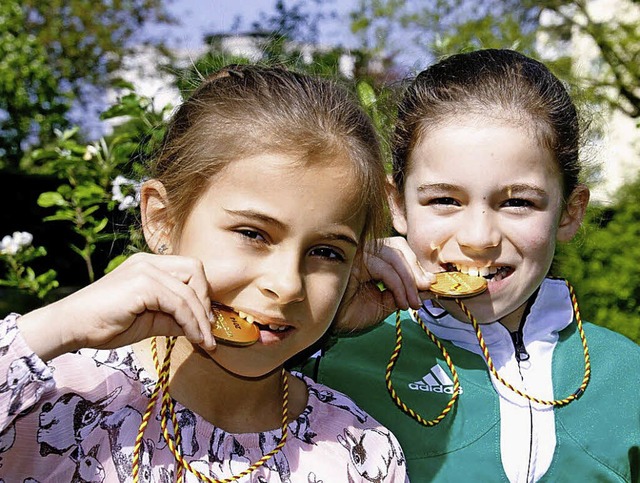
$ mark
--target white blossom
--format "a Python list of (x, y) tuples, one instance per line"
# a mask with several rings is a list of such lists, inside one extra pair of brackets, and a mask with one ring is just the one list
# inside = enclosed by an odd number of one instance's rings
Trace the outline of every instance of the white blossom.
[(118, 207), (119, 211), (124, 211), (130, 208), (133, 208), (138, 206), (139, 205), (139, 201), (131, 195), (128, 195), (124, 197), (124, 198), (120, 203)]
[(83, 160), (88, 161), (92, 159), (98, 152), (97, 148), (93, 145), (87, 145), (86, 148), (85, 152), (83, 156)]
[[(134, 180), (129, 179), (119, 174), (112, 182), (112, 200), (119, 202), (118, 210), (122, 211), (139, 206), (140, 201), (140, 191), (142, 183)], [(122, 188), (124, 186), (130, 186), (133, 190), (133, 194), (124, 194)]]
[(33, 236), (31, 233), (24, 231), (26, 232), (17, 232), (17, 231), (13, 233), (13, 237), (20, 246), (27, 246), (31, 244), (33, 240)]
[(33, 239), (33, 235), (28, 232), (20, 232), (16, 231), (12, 235), (8, 235), (4, 236), (0, 242), (0, 254), (13, 255), (17, 254), (20, 249), (27, 246), (31, 245)]

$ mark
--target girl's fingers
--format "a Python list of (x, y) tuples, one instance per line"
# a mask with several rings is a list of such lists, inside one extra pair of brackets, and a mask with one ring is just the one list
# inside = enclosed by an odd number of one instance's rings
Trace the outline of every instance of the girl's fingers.
[[(113, 272), (87, 288), (107, 295), (107, 317), (102, 317), (103, 326), (114, 324), (116, 320), (120, 320), (122, 337), (114, 334), (119, 341), (129, 338), (125, 343), (131, 343), (154, 335), (185, 335), (190, 342), (212, 348), (216, 346), (211, 333), (210, 313), (211, 309), (208, 293), (208, 285), (201, 263), (191, 258), (175, 256), (163, 256), (147, 254), (136, 254), (126, 261)], [(174, 321), (172, 325), (165, 315)], [(118, 331), (118, 327), (113, 327), (112, 331)]]
[(406, 268), (413, 276), (413, 281), (420, 291), (428, 290), (430, 286), (435, 280), (435, 275), (424, 270), (412, 249), (409, 246), (405, 238), (401, 237), (390, 237), (385, 240), (385, 245), (396, 250), (399, 255), (398, 258), (392, 258), (391, 261), (395, 267), (395, 261)]
[(433, 274), (425, 272), (420, 265), (415, 255), (403, 237), (386, 238), (376, 252), (370, 252), (365, 255), (365, 261), (372, 277), (383, 282), (387, 289), (393, 293), (397, 303), (398, 308), (406, 309), (410, 306), (419, 309), (422, 299), (418, 291), (427, 291), (434, 279)]
[(186, 265), (186, 271), (175, 273), (173, 275), (191, 288), (201, 302), (204, 309), (204, 318), (201, 317), (197, 318), (200, 330), (203, 336), (202, 347), (209, 350), (214, 348), (216, 344), (211, 331), (211, 323), (213, 316), (209, 294), (209, 287), (203, 264), (197, 259), (180, 257)]
[(374, 256), (369, 256), (365, 262), (370, 277), (374, 280), (382, 282), (383, 286), (379, 288), (386, 292), (383, 296), (383, 300), (390, 296), (393, 298), (396, 307), (404, 310), (410, 306), (411, 302), (415, 303), (418, 295), (416, 290), (414, 289), (415, 294), (412, 296), (411, 284), (404, 281), (400, 273), (389, 263), (385, 259)]
[[(208, 286), (200, 263), (190, 259), (183, 260), (163, 261), (158, 265), (151, 263), (143, 268), (145, 276), (140, 279), (138, 290), (142, 298), (143, 307), (138, 307), (144, 311), (160, 312), (172, 316), (190, 342), (203, 345), (208, 347), (216, 345), (211, 334), (210, 321), (210, 304), (208, 294)], [(156, 319), (154, 319), (153, 335), (171, 335), (158, 332), (159, 327), (155, 325)]]

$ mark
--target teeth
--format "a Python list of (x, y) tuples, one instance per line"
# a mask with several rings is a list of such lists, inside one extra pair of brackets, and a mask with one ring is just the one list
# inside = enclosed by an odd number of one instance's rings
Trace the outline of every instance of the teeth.
[(447, 264), (447, 266), (454, 267), (459, 272), (473, 276), (477, 276), (484, 277), (497, 274), (500, 275), (506, 272), (507, 268), (505, 267), (498, 267), (494, 266), (486, 267), (474, 267), (464, 266), (457, 264)]
[[(277, 332), (282, 332), (287, 330), (288, 326), (279, 325), (275, 324), (266, 324), (266, 326), (269, 330)], [(243, 319), (250, 323), (254, 323), (255, 321), (254, 317), (252, 315), (245, 313), (241, 311), (238, 311), (238, 315)], [(263, 324), (258, 324), (261, 325), (265, 325)]]
[(240, 317), (250, 323), (254, 323), (255, 319), (250, 315), (240, 311), (239, 310), (238, 314)]

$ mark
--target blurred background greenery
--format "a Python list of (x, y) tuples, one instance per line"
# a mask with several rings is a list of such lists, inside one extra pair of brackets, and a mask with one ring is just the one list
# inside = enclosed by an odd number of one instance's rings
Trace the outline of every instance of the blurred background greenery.
[[(5, 0), (0, 3), (0, 188), (5, 202), (0, 221), (0, 312), (23, 311), (50, 301), (96, 279), (122, 261), (121, 253), (140, 249), (136, 191), (153, 148), (162, 135), (162, 122), (172, 109), (172, 103), (142, 94), (131, 77), (131, 59), (140, 59), (146, 70), (139, 77), (148, 76), (149, 69), (180, 96), (188, 93), (201, 75), (223, 64), (256, 60), (281, 63), (309, 72), (338, 78), (354, 89), (386, 140), (394, 120), (393, 105), (404, 79), (441, 56), (460, 51), (491, 47), (513, 48), (545, 61), (569, 86), (585, 117), (585, 180), (599, 195), (592, 203), (583, 230), (574, 242), (561, 246), (553, 266), (553, 274), (568, 278), (576, 288), (585, 318), (640, 341), (640, 180), (637, 175), (640, 153), (635, 143), (628, 154), (622, 182), (612, 186), (598, 148), (611, 134), (616, 118), (631, 126), (636, 140), (640, 115), (640, 6), (636, 0), (424, 0), (352, 0), (349, 15), (337, 15), (333, 0), (276, 0), (247, 28), (240, 32), (241, 18), (230, 32), (210, 32), (195, 57), (161, 41), (139, 36), (149, 26), (175, 25), (180, 20), (171, 16), (168, 0), (137, 0), (122, 2), (107, 0)], [(320, 32), (329, 23), (340, 23), (350, 34), (350, 44), (319, 42)], [(209, 15), (216, 15), (214, 0)]]

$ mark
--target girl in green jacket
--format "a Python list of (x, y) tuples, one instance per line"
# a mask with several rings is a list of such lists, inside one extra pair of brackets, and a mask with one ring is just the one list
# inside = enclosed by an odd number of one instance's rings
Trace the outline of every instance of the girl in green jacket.
[[(422, 72), (409, 86), (400, 104), (393, 148), (393, 172), (389, 190), (394, 229), (403, 236), (385, 240), (381, 250), (368, 256), (366, 269), (356, 272), (340, 312), (339, 327), (347, 333), (306, 367), (321, 381), (343, 391), (395, 433), (404, 447), (411, 481), (638, 481), (640, 469), (640, 347), (621, 335), (581, 321), (579, 306), (568, 281), (548, 278), (557, 242), (569, 241), (580, 227), (590, 195), (580, 180), (579, 146), (581, 130), (576, 110), (563, 84), (541, 63), (511, 50), (483, 50), (451, 56)], [(460, 301), (435, 294), (434, 272), (452, 272), (459, 280), (467, 274), (486, 279), (486, 291)], [(381, 280), (387, 288), (381, 292), (375, 284)]]

